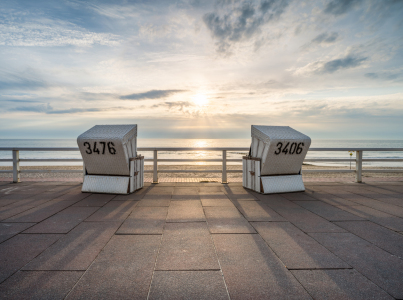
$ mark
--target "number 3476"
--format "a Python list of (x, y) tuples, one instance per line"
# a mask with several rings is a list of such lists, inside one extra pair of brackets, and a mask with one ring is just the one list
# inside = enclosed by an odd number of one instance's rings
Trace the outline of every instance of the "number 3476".
[(282, 153), (287, 154), (298, 154), (302, 153), (304, 145), (304, 143), (302, 142), (297, 144), (296, 142), (291, 143), (291, 146), (289, 141), (288, 141), (284, 147), (282, 142), (278, 142), (276, 146), (278, 147), (274, 154), (278, 155)]
[(92, 147), (90, 142), (84, 142), (83, 144), (86, 148), (86, 153), (89, 154), (97, 153), (98, 154), (105, 154), (106, 150), (111, 154), (114, 155), (116, 154), (116, 149), (113, 147), (115, 146), (113, 142), (99, 142), (99, 149), (96, 142), (95, 141)]

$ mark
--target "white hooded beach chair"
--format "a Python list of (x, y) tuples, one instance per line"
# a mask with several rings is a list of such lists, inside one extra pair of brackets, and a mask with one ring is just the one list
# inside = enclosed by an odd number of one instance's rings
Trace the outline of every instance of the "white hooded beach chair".
[(82, 190), (84, 192), (106, 193), (127, 194), (143, 187), (144, 183), (144, 156), (137, 156), (136, 137), (137, 139), (137, 125), (132, 124), (130, 125), (96, 125), (82, 134), (76, 139), (83, 159), (85, 172)]
[(305, 189), (302, 179), (301, 170), (303, 161), (311, 144), (311, 139), (307, 136), (287, 126), (264, 126), (252, 125), (251, 131), (252, 141), (249, 155), (243, 157), (243, 187), (265, 194), (304, 191)]

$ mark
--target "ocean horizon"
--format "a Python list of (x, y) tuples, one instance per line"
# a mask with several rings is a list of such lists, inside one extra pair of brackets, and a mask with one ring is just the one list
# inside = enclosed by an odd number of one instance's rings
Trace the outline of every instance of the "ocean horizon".
[[(251, 139), (179, 139), (137, 138), (138, 147), (245, 147), (250, 147)], [(369, 148), (403, 148), (403, 140), (398, 139), (394, 140), (371, 140), (367, 139), (363, 140), (347, 139), (312, 139), (311, 148), (354, 148), (358, 147)], [(0, 139), (0, 147), (77, 147), (76, 139)], [(194, 158), (197, 159), (218, 159), (222, 157), (222, 153), (218, 151), (160, 151), (157, 158), (186, 159)], [(65, 152), (60, 151), (54, 152), (44, 151), (28, 152), (20, 151), (20, 159), (42, 159), (46, 158), (51, 159), (76, 159), (81, 157), (80, 152), (73, 152), (69, 151)], [(338, 152), (325, 152), (309, 151), (306, 158), (308, 159), (331, 158), (338, 158), (351, 159), (354, 164), (355, 154), (352, 157), (348, 151)], [(379, 159), (392, 159), (403, 158), (402, 152), (382, 151), (364, 152), (364, 158)], [(403, 167), (403, 162), (365, 162), (365, 166)], [(31, 166), (38, 165), (80, 165), (81, 163), (58, 162), (54, 163), (42, 162), (36, 163), (21, 163), (21, 165)], [(349, 162), (309, 163), (319, 166), (350, 166)], [(247, 152), (231, 151), (227, 151), (227, 158), (232, 159), (241, 158)], [(11, 151), (0, 151), (0, 159), (12, 159)], [(196, 162), (194, 163), (182, 163), (188, 165), (194, 165), (221, 164), (219, 163), (210, 163)], [(146, 159), (152, 157), (152, 152), (142, 152)], [(0, 162), (0, 166), (6, 166), (11, 165), (11, 162)], [(158, 164), (181, 164), (179, 163), (164, 163)], [(241, 164), (239, 163), (230, 163), (233, 164)]]

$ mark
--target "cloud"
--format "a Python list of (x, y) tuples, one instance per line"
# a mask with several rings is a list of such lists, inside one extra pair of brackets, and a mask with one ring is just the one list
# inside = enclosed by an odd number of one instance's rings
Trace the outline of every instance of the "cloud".
[(184, 107), (187, 107), (194, 106), (194, 104), (188, 101), (179, 101), (175, 102), (166, 102), (158, 104), (153, 105), (152, 108), (162, 107), (164, 106), (169, 108), (170, 109), (175, 108), (179, 108), (180, 111), (183, 111)]
[(71, 23), (65, 22), (59, 20), (45, 19), (35, 19), (21, 22), (13, 21), (19, 19), (13, 15), (8, 15), (10, 21), (0, 23), (0, 45), (7, 46), (33, 46), (37, 47), (62, 46), (66, 46), (70, 45), (83, 47), (87, 47), (96, 44), (110, 46), (117, 46), (120, 42), (120, 36), (109, 33), (102, 33), (92, 32)]
[(333, 73), (341, 69), (345, 69), (354, 68), (359, 66), (365, 61), (369, 58), (365, 57), (359, 57), (351, 55), (346, 56), (346, 57), (329, 61), (325, 63), (321, 69), (318, 71), (321, 73)]
[(213, 38), (217, 40), (217, 51), (220, 53), (228, 52), (232, 44), (238, 42), (247, 40), (256, 34), (259, 33), (262, 26), (268, 23), (279, 19), (289, 4), (289, 0), (263, 0), (259, 5), (255, 5), (251, 2), (240, 2), (239, 6), (235, 7), (229, 12), (221, 16), (218, 12), (207, 13), (203, 16), (203, 20), (206, 26), (209, 30)]
[(377, 79), (389, 81), (401, 81), (403, 74), (400, 70), (400, 72), (396, 72), (388, 71), (386, 72), (379, 72), (375, 73), (373, 72), (369, 73), (365, 73), (364, 76), (371, 79)]
[(165, 98), (177, 93), (183, 92), (186, 90), (151, 90), (146, 92), (140, 93), (136, 93), (119, 97), (120, 99), (125, 100), (136, 100), (155, 99)]
[(379, 77), (377, 73), (367, 73), (363, 75), (365, 76), (365, 77), (373, 79), (377, 79)]
[(329, 32), (325, 32), (318, 35), (309, 42), (301, 47), (301, 49), (305, 50), (317, 45), (326, 46), (330, 45), (334, 43), (339, 39), (339, 34), (336, 32), (327, 33)]
[(0, 99), (1, 101), (5, 102), (20, 103), (41, 103), (41, 101), (30, 100), (16, 99), (10, 99), (2, 100)]
[(11, 108), (7, 111), (14, 112), (32, 112), (50, 114), (73, 114), (87, 112), (98, 112), (107, 110), (111, 110), (112, 109), (92, 108), (74, 108), (62, 110), (54, 110), (52, 106), (48, 103), (46, 104), (35, 105), (29, 106), (21, 106), (13, 108)]
[(2, 74), (3, 80), (1, 77), (0, 80), (0, 90), (9, 90), (13, 89), (22, 90), (34, 90), (48, 87), (49, 86), (45, 81), (36, 79), (29, 76), (25, 76), (17, 75), (9, 73), (4, 73)]
[(333, 32), (329, 33), (325, 32), (317, 36), (313, 39), (312, 39), (311, 43), (316, 44), (329, 44), (333, 43), (337, 40), (339, 36), (337, 32)]
[(361, 0), (331, 0), (326, 6), (324, 10), (325, 15), (326, 14), (331, 14), (336, 16), (345, 14), (346, 13), (351, 10), (363, 1)]
[(14, 112), (29, 112), (46, 113), (51, 110), (53, 109), (49, 103), (48, 104), (44, 104), (29, 106), (21, 106), (9, 109), (9, 111)]
[(353, 68), (358, 67), (368, 60), (368, 57), (364, 57), (357, 55), (353, 54), (349, 54), (344, 57), (328, 61), (319, 61), (313, 62), (308, 64), (303, 67), (297, 69), (294, 73), (295, 75), (316, 74), (326, 74), (326, 73), (330, 74), (343, 69), (349, 69)]
[(82, 109), (78, 108), (70, 108), (72, 109), (60, 110), (50, 110), (45, 113), (50, 114), (72, 114), (86, 112), (98, 112), (108, 110), (110, 109), (91, 108), (86, 108)]

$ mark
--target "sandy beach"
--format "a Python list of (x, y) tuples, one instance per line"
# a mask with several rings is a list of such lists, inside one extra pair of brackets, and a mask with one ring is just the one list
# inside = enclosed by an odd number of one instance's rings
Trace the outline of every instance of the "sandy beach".
[[(221, 173), (164, 173), (163, 170), (221, 170), (221, 165), (159, 165), (159, 178), (217, 178), (221, 177)], [(40, 180), (53, 178), (62, 179), (62, 178), (69, 179), (77, 178), (78, 180), (82, 177), (80, 173), (72, 173), (41, 172), (37, 173), (21, 173), (21, 179), (27, 178)], [(319, 172), (307, 173), (303, 174), (303, 178), (353, 179), (355, 177), (355, 173), (341, 173)], [(383, 173), (373, 173), (365, 172), (365, 169), (389, 170), (398, 169), (402, 169), (395, 167), (364, 167), (363, 178), (376, 178), (399, 177), (403, 177), (403, 172)], [(82, 166), (21, 166), (21, 170), (82, 170)], [(342, 166), (338, 167), (303, 165), (303, 170), (348, 170), (351, 168)], [(242, 178), (242, 172), (238, 173), (227, 173), (228, 178)], [(227, 165), (227, 170), (241, 170), (243, 166), (239, 165)], [(0, 173), (0, 178), (11, 178), (13, 174), (9, 173)], [(0, 170), (12, 170), (12, 166), (0, 166)], [(152, 170), (152, 165), (146, 165), (144, 170)], [(152, 178), (152, 173), (145, 173), (145, 178)]]

